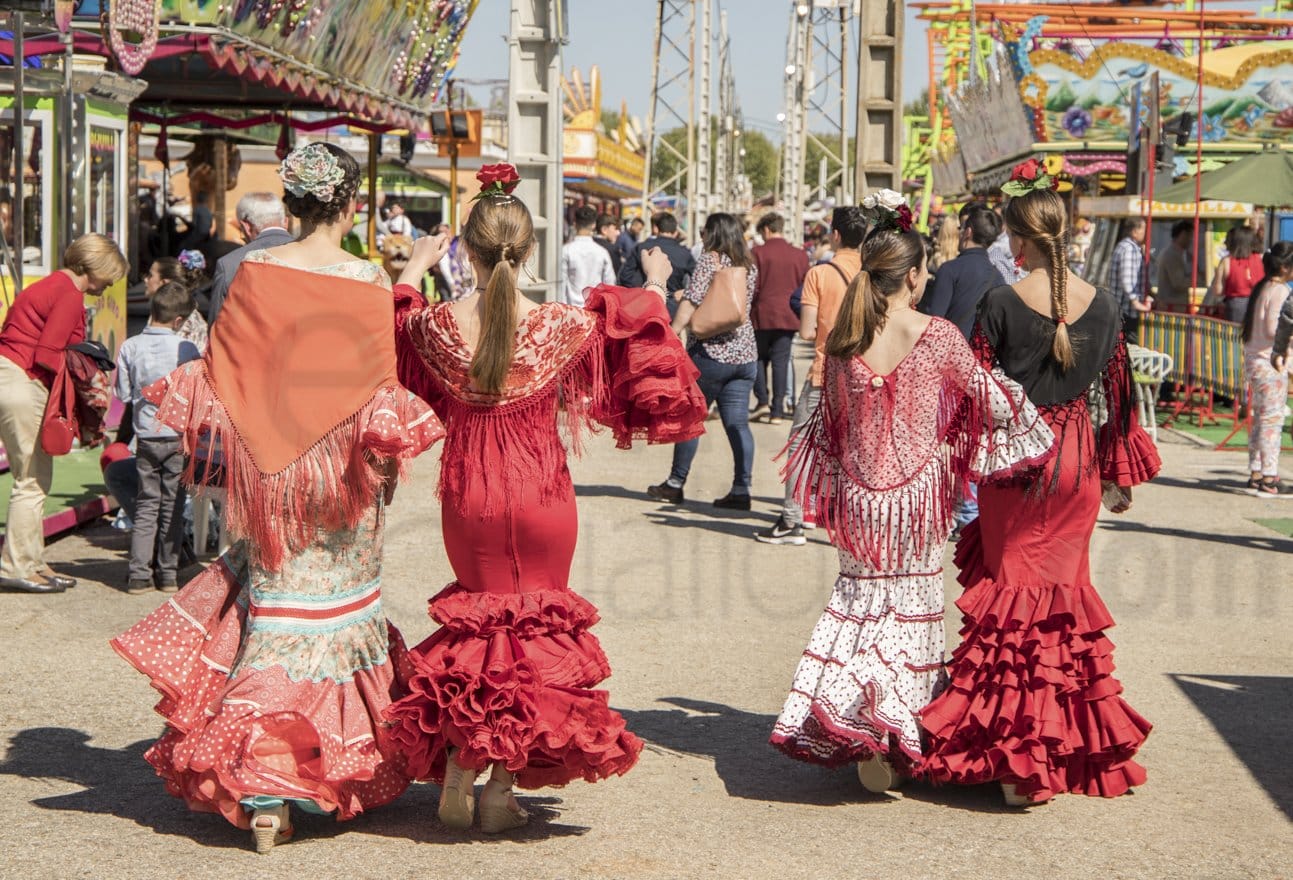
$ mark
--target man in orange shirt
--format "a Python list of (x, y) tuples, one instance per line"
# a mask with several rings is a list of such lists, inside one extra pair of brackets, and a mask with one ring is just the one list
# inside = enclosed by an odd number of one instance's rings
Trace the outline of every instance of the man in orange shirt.
[[(799, 335), (804, 339), (814, 343), (815, 355), (810, 374), (799, 396), (790, 429), (790, 447), (787, 454), (792, 454), (797, 446), (797, 434), (813, 415), (820, 401), (822, 380), (826, 361), (826, 341), (834, 325), (840, 305), (848, 286), (861, 269), (860, 247), (867, 231), (863, 208), (856, 206), (835, 208), (832, 216), (830, 237), (835, 256), (828, 262), (812, 267), (805, 278), (802, 293)], [(803, 508), (794, 497), (794, 479), (788, 479), (786, 485), (782, 514), (770, 528), (756, 533), (755, 538), (763, 543), (803, 545), (806, 541), (803, 531)]]

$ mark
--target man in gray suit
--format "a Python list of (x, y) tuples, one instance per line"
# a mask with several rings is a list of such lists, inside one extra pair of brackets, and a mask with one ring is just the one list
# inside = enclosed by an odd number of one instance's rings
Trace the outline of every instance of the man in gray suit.
[(252, 251), (276, 247), (295, 240), (287, 228), (285, 208), (282, 201), (277, 195), (267, 192), (253, 192), (242, 196), (236, 207), (236, 223), (246, 244), (217, 260), (210, 295), (208, 323), (214, 325), (222, 308), (231, 283), (243, 259)]

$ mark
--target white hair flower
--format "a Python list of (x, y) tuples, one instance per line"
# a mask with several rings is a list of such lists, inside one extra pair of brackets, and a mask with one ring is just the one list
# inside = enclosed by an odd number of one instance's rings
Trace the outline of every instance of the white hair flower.
[(901, 194), (890, 189), (880, 189), (874, 194), (877, 204), (891, 211), (896, 211), (902, 205), (906, 204), (904, 197)]
[(869, 210), (874, 210), (878, 205), (875, 195), (867, 195), (862, 201), (862, 208)]
[(278, 172), (285, 188), (294, 195), (300, 197), (310, 194), (320, 201), (326, 203), (332, 200), (336, 188), (344, 182), (345, 174), (335, 156), (321, 143), (315, 142), (295, 149), (283, 161)]

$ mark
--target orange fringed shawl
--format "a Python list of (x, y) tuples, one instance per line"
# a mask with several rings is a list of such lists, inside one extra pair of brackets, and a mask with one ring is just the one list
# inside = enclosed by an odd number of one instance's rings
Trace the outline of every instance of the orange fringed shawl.
[(385, 451), (368, 424), (384, 414), (377, 407), (397, 387), (392, 301), (388, 292), (373, 284), (264, 263), (244, 263), (238, 271), (204, 359), (187, 365), (147, 390), (148, 397), (159, 404), (159, 419), (180, 432), (189, 461), (184, 479), (192, 485), (224, 485), (228, 492), (227, 519), (234, 534), (248, 539), (257, 562), (271, 571), (280, 567), (287, 555), (309, 544), (319, 529), (352, 528), (373, 501), (387, 476), (372, 459)]

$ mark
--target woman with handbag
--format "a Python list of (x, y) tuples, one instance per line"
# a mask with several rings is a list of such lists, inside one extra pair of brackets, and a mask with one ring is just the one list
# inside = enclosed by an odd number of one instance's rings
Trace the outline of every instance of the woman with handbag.
[[(729, 213), (710, 214), (701, 235), (704, 251), (686, 289), (672, 325), (676, 333), (690, 329), (688, 351), (701, 374), (698, 383), (708, 405), (717, 401), (720, 417), (733, 452), (734, 476), (729, 493), (712, 503), (722, 509), (749, 510), (754, 441), (749, 425), (749, 402), (757, 372), (757, 347), (749, 313), (757, 282), (757, 271), (745, 242), (741, 222)], [(650, 497), (676, 505), (684, 501), (684, 486), (699, 445), (699, 438), (675, 444), (671, 473), (665, 482), (648, 487)]]
[(9, 310), (0, 333), (0, 434), (13, 478), (3, 551), (0, 555), (0, 588), (32, 593), (59, 593), (76, 584), (74, 579), (57, 575), (44, 563), (43, 508), (52, 480), (52, 456), (41, 447), (40, 434), (50, 390), (64, 362), (66, 349), (85, 340), (85, 296), (95, 296), (127, 274), (128, 263), (114, 242), (105, 236), (90, 233), (74, 241), (63, 255), (63, 268), (25, 288)]

